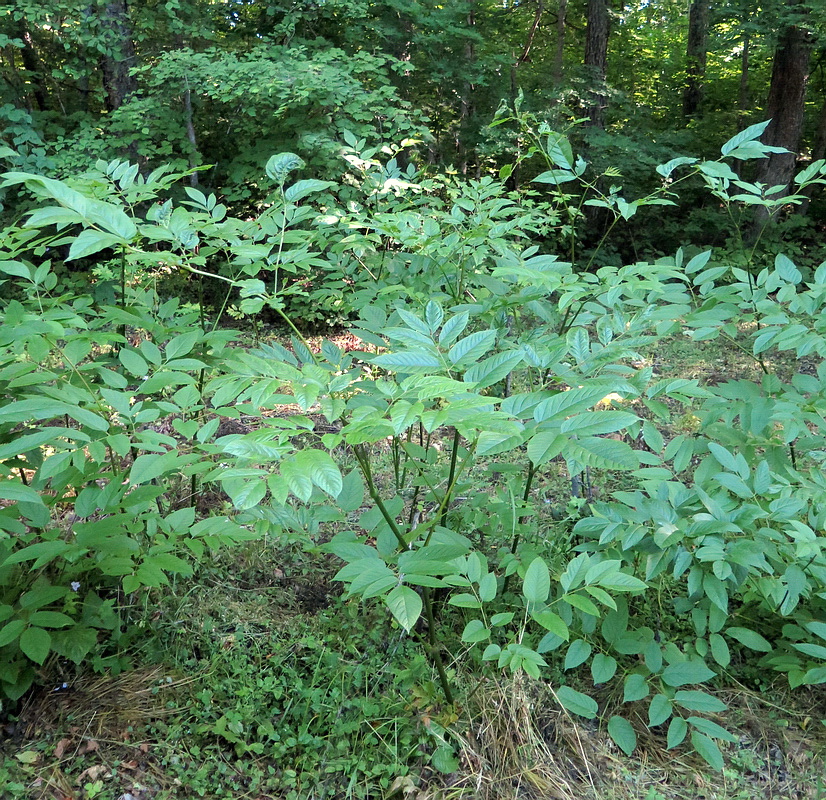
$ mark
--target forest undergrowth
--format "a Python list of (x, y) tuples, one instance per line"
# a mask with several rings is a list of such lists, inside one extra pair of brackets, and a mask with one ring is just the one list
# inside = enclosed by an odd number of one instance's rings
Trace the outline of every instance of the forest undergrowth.
[[(225, 798), (812, 797), (823, 795), (826, 561), (825, 553), (826, 261), (773, 252), (772, 221), (826, 181), (824, 161), (808, 164), (787, 193), (745, 180), (731, 167), (769, 155), (760, 123), (724, 143), (719, 161), (678, 158), (658, 167), (659, 188), (632, 201), (575, 155), (567, 138), (545, 127), (525, 129), (546, 168), (534, 180), (547, 191), (542, 202), (507, 191), (501, 180), (433, 180), (354, 140), (363, 202), (340, 201), (336, 182), (294, 177), (306, 165), (291, 152), (274, 155), (266, 166), (272, 192), (253, 218), (182, 182), (188, 175), (111, 161), (65, 181), (21, 171), (5, 173), (2, 184), (25, 192), (31, 206), (3, 236), (4, 322), (0, 332), (0, 684), (4, 730), (0, 785), (8, 798)], [(691, 246), (621, 266), (596, 246), (581, 253), (575, 222), (597, 214), (607, 234), (634, 216), (666, 208), (688, 180), (703, 186), (733, 223), (732, 241), (719, 252)], [(307, 324), (347, 322), (334, 336), (310, 337)], [(765, 229), (755, 229), (752, 208), (766, 209)]]

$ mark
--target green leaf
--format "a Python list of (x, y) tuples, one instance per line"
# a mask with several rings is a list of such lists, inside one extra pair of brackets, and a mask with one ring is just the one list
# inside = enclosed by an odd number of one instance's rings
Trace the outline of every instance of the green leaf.
[(532, 618), (541, 626), (566, 642), (569, 638), (569, 631), (568, 627), (561, 617), (548, 609), (545, 609), (532, 614)]
[(631, 755), (636, 747), (637, 739), (636, 734), (630, 722), (621, 716), (616, 715), (611, 717), (608, 724), (608, 733), (613, 740), (626, 755)]
[(715, 673), (711, 670), (703, 663), (699, 661), (686, 661), (669, 665), (662, 673), (663, 680), (668, 686), (677, 687), (689, 684), (695, 684), (704, 682), (714, 677)]
[(793, 643), (794, 648), (801, 652), (814, 658), (822, 659), (826, 659), (826, 647), (810, 643)]
[(496, 331), (491, 329), (476, 332), (458, 341), (448, 352), (448, 357), (451, 363), (456, 365), (463, 361), (469, 363), (477, 360), (488, 353), (496, 341)]
[(566, 335), (566, 343), (569, 351), (574, 357), (578, 364), (582, 364), (590, 355), (590, 344), (587, 331), (583, 328), (571, 328)]
[(654, 727), (662, 724), (669, 719), (672, 713), (672, 706), (670, 700), (664, 694), (657, 694), (651, 700), (648, 713), (649, 719), (649, 727)]
[(441, 325), (444, 318), (444, 313), (440, 305), (435, 300), (430, 300), (427, 304), (425, 310), (425, 320), (431, 333), (434, 333), (439, 327)]
[(52, 650), (62, 657), (66, 658), (79, 665), (94, 647), (97, 642), (98, 632), (90, 627), (76, 626), (69, 630), (57, 631), (52, 634)]
[(307, 474), (315, 485), (334, 498), (338, 497), (343, 487), (343, 480), (338, 467), (333, 459), (327, 452), (311, 448), (299, 452), (294, 458), (295, 465)]
[(667, 749), (672, 749), (682, 743), (688, 731), (688, 724), (682, 717), (674, 717), (669, 726), (667, 734)]
[(364, 484), (360, 473), (356, 468), (343, 477), (342, 483), (342, 488), (337, 498), (337, 504), (340, 509), (345, 512), (352, 512), (357, 510), (362, 506), (364, 498)]
[(568, 442), (568, 438), (553, 430), (541, 432), (532, 437), (528, 443), (527, 450), (528, 457), (535, 466), (539, 466), (557, 456), (563, 449)]
[(481, 601), (474, 595), (469, 593), (461, 593), (450, 597), (447, 603), (456, 607), (479, 609), (482, 605)]
[(702, 691), (690, 690), (677, 691), (673, 701), (689, 710), (713, 713), (724, 711), (727, 709), (726, 704), (718, 699)]
[(401, 371), (408, 369), (431, 368), (442, 366), (441, 360), (434, 352), (421, 349), (411, 350), (413, 349), (383, 354), (372, 358), (372, 362), (386, 369)]
[(719, 771), (723, 771), (724, 762), (722, 754), (718, 746), (712, 739), (697, 731), (692, 731), (690, 737), (693, 746), (697, 753), (714, 769)]
[(23, 263), (16, 261), (2, 260), (0, 263), (0, 272), (9, 275), (22, 278), (30, 281), (32, 277), (32, 271)]
[(178, 454), (175, 449), (162, 454), (147, 454), (139, 456), (135, 460), (129, 474), (129, 480), (132, 485), (138, 485), (150, 482), (169, 472), (176, 471), (178, 467)]
[(75, 620), (63, 613), (54, 611), (35, 611), (29, 618), (29, 624), (47, 628), (61, 628), (73, 625)]
[(431, 765), (438, 771), (444, 774), (450, 774), (456, 772), (459, 768), (460, 764), (454, 753), (453, 749), (447, 745), (441, 745), (435, 749), (431, 759)]
[(738, 466), (737, 461), (734, 455), (721, 445), (714, 442), (709, 442), (708, 447), (718, 462), (725, 468), (732, 472), (738, 472)]
[(0, 647), (3, 647), (18, 639), (26, 624), (24, 620), (15, 619), (5, 625), (0, 631)]
[(759, 634), (746, 628), (738, 627), (731, 627), (726, 629), (725, 634), (734, 639), (750, 649), (761, 652), (771, 652), (773, 648), (771, 644), (763, 637)]
[(706, 595), (716, 607), (726, 615), (728, 612), (728, 595), (725, 583), (717, 577), (710, 573), (706, 573), (703, 577), (703, 589)]
[(335, 182), (313, 179), (298, 180), (285, 190), (285, 197), (288, 202), (293, 203), (297, 203), (306, 196), (337, 186)]
[(712, 738), (717, 738), (734, 743), (738, 742), (738, 738), (721, 726), (707, 719), (694, 716), (689, 716), (688, 721), (691, 725), (704, 734)]
[(395, 618), (408, 634), (421, 616), (422, 608), (422, 600), (418, 593), (409, 587), (405, 586), (397, 586), (385, 597), (385, 603)]
[(51, 650), (51, 637), (49, 633), (41, 628), (37, 627), (29, 627), (20, 635), (19, 645), (22, 652), (30, 659), (36, 663), (42, 665)]
[(490, 639), (490, 630), (484, 626), (481, 620), (476, 619), (468, 622), (463, 631), (461, 638), (462, 641), (468, 643), (476, 643)]
[(601, 386), (580, 387), (557, 393), (538, 404), (534, 410), (534, 419), (538, 422), (559, 418), (564, 418), (589, 409), (611, 392), (610, 386), (606, 384)]
[(261, 479), (252, 479), (248, 480), (238, 479), (222, 480), (222, 485), (224, 489), (230, 497), (235, 508), (239, 510), (246, 510), (257, 507), (265, 497), (268, 488), (267, 482)]
[(721, 147), (721, 155), (726, 156), (743, 143), (759, 139), (772, 120), (768, 120), (760, 123), (753, 124), (731, 138)]
[(137, 377), (146, 377), (149, 371), (149, 367), (143, 357), (133, 350), (124, 348), (119, 352), (118, 357), (121, 363), (129, 373)]
[(817, 621), (811, 621), (805, 624), (805, 626), (808, 630), (816, 635), (822, 639), (826, 640), (826, 623)]
[(312, 496), (313, 488), (313, 480), (311, 476), (308, 472), (296, 459), (282, 461), (280, 465), (280, 472), (281, 476), (287, 484), (290, 490), (297, 498), (303, 502), (308, 502)]
[(463, 332), (467, 325), (469, 320), (469, 316), (467, 312), (463, 312), (448, 319), (445, 323), (439, 336), (439, 343), (443, 346), (448, 346)]
[(30, 561), (35, 561), (36, 563), (32, 565), (32, 569), (36, 569), (48, 563), (68, 550), (73, 546), (61, 539), (52, 541), (43, 541), (24, 547), (8, 556), (2, 563), (3, 566)]
[(599, 586), (621, 592), (638, 592), (647, 588), (647, 584), (643, 581), (633, 576), (621, 571), (615, 571), (607, 574), (599, 578), (597, 582)]
[(547, 565), (542, 558), (538, 557), (531, 562), (526, 571), (523, 583), (523, 595), (530, 602), (538, 604), (545, 603), (549, 596), (551, 585), (549, 569)]
[(560, 426), (560, 431), (564, 433), (575, 433), (579, 436), (598, 436), (615, 432), (628, 427), (640, 419), (635, 415), (624, 411), (587, 411), (575, 415), (564, 420)]
[(644, 676), (637, 673), (632, 673), (626, 677), (624, 684), (623, 702), (632, 702), (640, 700), (648, 696), (650, 689), (647, 681)]
[(562, 686), (556, 692), (557, 699), (563, 707), (568, 711), (588, 719), (593, 719), (597, 716), (598, 710), (597, 702), (592, 698), (567, 686)]
[(277, 183), (283, 185), (290, 173), (304, 167), (305, 163), (300, 157), (293, 153), (289, 152), (284, 152), (272, 156), (267, 162), (265, 168), (267, 176)]
[(592, 437), (585, 437), (578, 439), (569, 439), (561, 451), (569, 465), (575, 463), (580, 467), (587, 466), (605, 469), (628, 470), (639, 468), (640, 460), (638, 452), (632, 449), (626, 442), (611, 439)]
[(195, 345), (201, 337), (200, 331), (191, 331), (179, 335), (170, 340), (166, 345), (164, 355), (167, 362), (178, 359), (192, 351)]
[(493, 355), (470, 367), (463, 376), (464, 381), (476, 384), (477, 389), (486, 388), (505, 378), (522, 362), (524, 355), (521, 351), (516, 352), (504, 352)]
[(571, 643), (567, 650), (564, 665), (565, 670), (572, 669), (582, 664), (590, 657), (592, 650), (591, 645), (584, 640), (580, 639)]
[(588, 598), (580, 594), (571, 593), (564, 595), (563, 599), (572, 606), (592, 616), (596, 617), (600, 616), (599, 608)]
[(85, 229), (73, 240), (66, 261), (84, 258), (108, 248), (112, 248), (119, 244), (123, 244), (123, 240), (118, 236), (92, 229)]
[(40, 496), (34, 489), (29, 486), (24, 485), (21, 481), (15, 480), (0, 480), (0, 499), (9, 500), (13, 502), (33, 503), (42, 506), (43, 502)]
[(594, 684), (599, 684), (606, 683), (614, 677), (617, 669), (617, 661), (611, 656), (599, 653), (593, 657), (591, 665), (591, 673)]
[(498, 585), (497, 579), (495, 573), (488, 573), (479, 581), (479, 596), (482, 602), (491, 602), (496, 596)]
[(729, 666), (731, 660), (729, 648), (725, 640), (720, 634), (715, 633), (710, 635), (709, 639), (712, 655), (716, 663), (725, 668)]

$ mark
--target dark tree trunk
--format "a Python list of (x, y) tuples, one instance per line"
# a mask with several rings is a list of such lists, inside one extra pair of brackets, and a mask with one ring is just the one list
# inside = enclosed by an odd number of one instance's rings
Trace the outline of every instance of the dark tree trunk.
[(521, 53), (514, 61), (511, 67), (511, 101), (512, 107), (516, 99), (518, 89), (517, 72), (520, 66), (530, 60), (530, 54), (536, 34), (538, 30), (542, 16), (544, 12), (544, 0), (537, 0), (537, 4), (533, 21), (527, 35), (525, 44)]
[(102, 8), (101, 25), (106, 34), (105, 48), (101, 61), (104, 88), (106, 93), (106, 107), (108, 111), (113, 111), (120, 107), (137, 89), (136, 79), (130, 74), (130, 70), (137, 64), (131, 26), (126, 0), (111, 0)]
[[(786, 148), (790, 153), (772, 153), (769, 158), (760, 161), (756, 180), (769, 186), (788, 186), (794, 174), (804, 115), (804, 104), (811, 52), (811, 36), (803, 27), (791, 26), (784, 31), (775, 51), (766, 115), (771, 121), (761, 139), (765, 144)], [(758, 206), (758, 221), (763, 222), (770, 216), (764, 208)]]
[(688, 34), (686, 53), (686, 84), (683, 95), (683, 112), (685, 117), (694, 116), (700, 109), (704, 91), (704, 80), (707, 58), (708, 6), (708, 0), (693, 0), (689, 9)]
[[(467, 174), (468, 164), (468, 154), (467, 137), (475, 112), (474, 100), (475, 84), (470, 80), (465, 80), (463, 84), (463, 89), (461, 99), (460, 122), (461, 131), (460, 144), (460, 170), (463, 175)], [(476, 60), (475, 40), (470, 35), (464, 46), (464, 54), (466, 65), (471, 66)], [(471, 0), (466, 21), (469, 33), (475, 32), (476, 23), (475, 10), (475, 0)]]
[(31, 88), (31, 92), (37, 107), (41, 111), (47, 110), (48, 106), (47, 94), (43, 82), (43, 72), (39, 57), (27, 25), (24, 19), (20, 19), (18, 31), (24, 45), (21, 49), (21, 57), (24, 68), (28, 74)]
[(585, 51), (584, 64), (590, 71), (597, 88), (592, 103), (587, 110), (592, 126), (604, 128), (604, 108), (607, 100), (604, 87), (606, 74), (609, 28), (609, 9), (608, 0), (588, 0)]
[[(187, 137), (191, 147), (191, 151), (189, 155), (189, 165), (191, 169), (197, 166), (198, 148), (197, 138), (193, 120), (193, 110), (191, 96), (191, 91), (189, 86), (188, 79), (185, 79), (183, 98), (184, 115)], [(194, 188), (198, 186), (199, 181), (198, 172), (193, 172), (189, 177), (190, 186)]]
[(556, 46), (553, 77), (554, 85), (558, 87), (562, 84), (564, 51), (566, 28), (567, 4), (567, 0), (559, 0), (559, 5), (556, 26)]
[(748, 33), (744, 33), (742, 46), (740, 79), (738, 97), (738, 126), (739, 130), (743, 130), (746, 126), (745, 124), (746, 116), (750, 108), (748, 84), (749, 72), (750, 45), (750, 38)]

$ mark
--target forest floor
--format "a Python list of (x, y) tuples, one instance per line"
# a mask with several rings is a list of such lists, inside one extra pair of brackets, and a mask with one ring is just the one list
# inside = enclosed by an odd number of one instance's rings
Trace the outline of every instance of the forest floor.
[[(724, 722), (737, 741), (721, 744), (727, 763), (722, 773), (711, 771), (698, 757), (667, 750), (664, 733), (649, 731), (643, 714), (635, 721), (639, 745), (632, 758), (621, 753), (599, 724), (571, 718), (556, 701), (552, 684), (519, 677), (480, 679), (457, 660), (450, 665), (461, 701), (446, 708), (416, 642), (392, 628), (382, 612), (342, 600), (334, 558), (306, 548), (300, 535), (276, 541), (259, 541), (221, 554), (189, 580), (178, 580), (170, 588), (145, 595), (130, 657), (135, 668), (117, 675), (64, 675), (52, 670), (0, 729), (0, 800), (167, 800), (198, 797), (261, 800), (403, 799), (416, 800), (555, 798), (562, 800), (749, 800), (753, 799), (822, 800), (826, 797), (826, 689), (817, 686), (790, 694), (782, 679), (751, 667), (723, 675), (714, 693), (730, 706)], [(704, 384), (757, 376), (756, 367), (736, 351), (675, 338), (649, 364), (664, 377), (696, 378)], [(692, 430), (696, 419), (690, 406), (674, 413), (672, 435)], [(570, 492), (566, 476), (549, 477), (542, 490), (551, 498)], [(817, 366), (798, 362), (775, 365), (779, 374)], [(606, 708), (622, 698), (601, 697)]]

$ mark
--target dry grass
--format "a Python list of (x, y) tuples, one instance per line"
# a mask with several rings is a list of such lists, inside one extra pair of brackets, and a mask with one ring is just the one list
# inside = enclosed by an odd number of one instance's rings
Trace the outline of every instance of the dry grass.
[(724, 746), (729, 767), (721, 774), (710, 770), (699, 757), (666, 750), (664, 731), (646, 729), (642, 713), (637, 717), (633, 704), (621, 710), (633, 722), (638, 735), (638, 748), (631, 759), (623, 755), (599, 724), (568, 715), (556, 700), (551, 686), (520, 676), (509, 679), (483, 681), (467, 705), (464, 729), (457, 737), (461, 768), (445, 785), (416, 790), (399, 787), (403, 794), (417, 800), (452, 800), (457, 797), (484, 800), (753, 800), (822, 800), (826, 792), (826, 732), (817, 720), (826, 717), (826, 697), (819, 688), (783, 708), (755, 692), (740, 690), (720, 694), (732, 709), (721, 722), (738, 737), (738, 743)]

